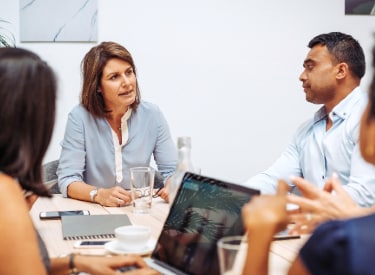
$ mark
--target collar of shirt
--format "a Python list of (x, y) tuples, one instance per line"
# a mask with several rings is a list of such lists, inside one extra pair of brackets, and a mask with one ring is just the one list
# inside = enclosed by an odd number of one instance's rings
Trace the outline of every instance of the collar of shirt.
[(132, 113), (132, 109), (130, 108), (128, 108), (128, 109), (122, 117), (121, 120), (121, 128), (122, 128), (126, 127), (127, 129), (127, 120), (128, 120)]
[[(345, 120), (351, 113), (353, 109), (353, 107), (360, 99), (363, 95), (363, 94), (362, 90), (358, 87), (357, 87), (347, 96), (340, 102), (335, 106), (329, 115), (331, 120), (334, 122), (339, 119)], [(327, 114), (325, 106), (323, 106), (315, 113), (314, 118), (314, 123), (326, 118), (328, 114)]]

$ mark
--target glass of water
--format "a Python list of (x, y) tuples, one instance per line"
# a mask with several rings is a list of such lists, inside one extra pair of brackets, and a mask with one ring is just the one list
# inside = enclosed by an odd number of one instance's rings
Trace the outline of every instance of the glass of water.
[(151, 167), (134, 167), (130, 169), (130, 183), (132, 200), (133, 210), (134, 213), (149, 213), (151, 208), (153, 191), (155, 170)]

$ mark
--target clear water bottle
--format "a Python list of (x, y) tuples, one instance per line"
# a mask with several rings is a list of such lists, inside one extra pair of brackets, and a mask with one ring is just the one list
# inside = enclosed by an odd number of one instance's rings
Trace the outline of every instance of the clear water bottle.
[(179, 137), (177, 141), (178, 153), (178, 160), (175, 173), (172, 177), (169, 186), (169, 203), (172, 204), (173, 202), (180, 184), (183, 176), (186, 171), (190, 171), (193, 172), (194, 168), (191, 159), (191, 138), (189, 137)]

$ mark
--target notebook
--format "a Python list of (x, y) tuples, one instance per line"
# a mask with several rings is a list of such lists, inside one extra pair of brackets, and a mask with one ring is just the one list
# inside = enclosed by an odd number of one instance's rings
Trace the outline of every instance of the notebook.
[(241, 211), (244, 204), (248, 202), (253, 196), (261, 193), (257, 190), (188, 172), (186, 172), (183, 178), (177, 194), (159, 237), (156, 245), (150, 257), (145, 259), (150, 266), (163, 274), (220, 275), (216, 243), (222, 236), (237, 235), (243, 235), (244, 232), (241, 215)]
[(125, 225), (131, 225), (131, 222), (126, 214), (107, 214), (105, 215), (85, 215), (63, 216), (61, 218), (63, 238), (65, 240), (95, 239), (98, 238), (114, 238), (114, 228)]

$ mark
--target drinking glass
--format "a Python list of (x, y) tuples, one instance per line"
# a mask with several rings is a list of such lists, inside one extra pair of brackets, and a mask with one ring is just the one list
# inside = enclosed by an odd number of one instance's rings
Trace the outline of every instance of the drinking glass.
[(133, 210), (134, 213), (149, 213), (151, 208), (153, 191), (155, 170), (151, 167), (134, 167), (130, 169), (130, 183), (132, 200)]
[(222, 275), (242, 275), (243, 270), (246, 258), (247, 250), (247, 241), (246, 237), (242, 236), (228, 236), (220, 239), (217, 243), (218, 257), (219, 257), (220, 273)]

